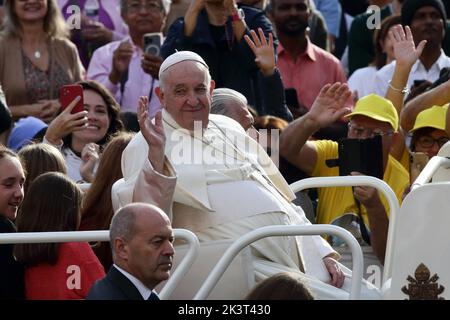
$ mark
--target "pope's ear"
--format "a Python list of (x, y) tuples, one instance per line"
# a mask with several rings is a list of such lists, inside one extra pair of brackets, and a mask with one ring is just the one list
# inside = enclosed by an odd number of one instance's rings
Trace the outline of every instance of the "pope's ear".
[(216, 81), (212, 80), (210, 82), (210, 93), (212, 96), (213, 91), (215, 88), (215, 82)]
[(160, 87), (156, 87), (155, 90), (155, 92), (160, 101), (161, 105), (164, 106), (164, 102), (163, 104), (164, 98), (164, 94)]

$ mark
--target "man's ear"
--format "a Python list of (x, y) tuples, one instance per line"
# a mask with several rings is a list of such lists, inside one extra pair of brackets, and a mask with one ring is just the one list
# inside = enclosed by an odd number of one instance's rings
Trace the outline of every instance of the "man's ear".
[(213, 91), (215, 88), (215, 82), (216, 81), (212, 80), (210, 82), (210, 94), (212, 97)]
[(129, 248), (127, 243), (126, 240), (120, 237), (119, 237), (115, 239), (114, 240), (114, 250), (115, 254), (120, 260), (127, 261), (129, 256)]
[(164, 94), (160, 87), (156, 87), (155, 90), (155, 92), (160, 101), (161, 105), (164, 107), (165, 107), (164, 100)]
[(128, 21), (127, 17), (128, 19), (126, 12), (122, 10), (121, 11), (121, 17), (123, 22), (128, 26)]

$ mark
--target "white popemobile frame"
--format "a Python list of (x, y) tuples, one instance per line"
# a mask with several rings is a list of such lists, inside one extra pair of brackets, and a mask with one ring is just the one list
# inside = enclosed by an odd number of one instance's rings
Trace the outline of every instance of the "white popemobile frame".
[[(65, 242), (103, 241), (108, 243), (109, 239), (109, 230), (103, 230), (99, 231), (83, 231), (61, 232), (40, 232), (18, 233), (4, 233), (0, 234), (0, 244), (34, 243)], [(190, 269), (198, 254), (199, 246), (199, 241), (195, 234), (188, 230), (184, 229), (173, 229), (175, 239), (181, 238), (188, 242), (189, 248), (186, 255), (178, 267), (171, 276), (163, 289), (159, 294), (161, 300), (167, 299), (177, 286), (179, 282)]]

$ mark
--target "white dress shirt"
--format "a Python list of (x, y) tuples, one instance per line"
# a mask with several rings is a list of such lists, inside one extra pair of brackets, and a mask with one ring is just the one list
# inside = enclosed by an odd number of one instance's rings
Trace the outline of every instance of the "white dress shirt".
[[(415, 80), (427, 80), (431, 82), (435, 81), (439, 78), (439, 74), (442, 68), (446, 67), (450, 67), (450, 58), (446, 56), (443, 50), (441, 50), (441, 54), (438, 59), (431, 67), (428, 72), (420, 60), (416, 61), (411, 70), (406, 87), (411, 88)], [(392, 78), (396, 65), (396, 61), (394, 61), (389, 64), (385, 66), (376, 73), (375, 78), (375, 87), (376, 91), (375, 93), (383, 97), (385, 97), (389, 86), (389, 82)]]

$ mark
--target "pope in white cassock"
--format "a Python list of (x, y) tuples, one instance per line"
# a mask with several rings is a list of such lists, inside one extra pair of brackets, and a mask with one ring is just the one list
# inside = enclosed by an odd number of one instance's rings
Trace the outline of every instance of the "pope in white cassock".
[[(301, 208), (291, 203), (295, 196), (267, 154), (255, 140), (251, 139), (237, 122), (224, 116), (210, 114), (211, 97), (215, 84), (203, 59), (194, 52), (182, 51), (169, 56), (162, 64), (159, 72), (160, 86), (156, 91), (164, 109), (156, 115), (154, 123), (148, 120), (146, 96), (141, 98), (138, 110), (138, 118), (141, 130), (128, 145), (122, 156), (123, 178), (113, 186), (112, 194), (114, 210), (129, 203), (138, 201), (156, 204), (170, 215), (173, 228), (185, 228), (195, 232), (201, 242), (224, 239), (234, 239), (257, 228), (272, 225), (299, 225), (310, 224)], [(337, 262), (339, 256), (321, 236), (273, 237), (260, 240), (252, 245), (252, 253), (256, 261), (254, 265), (258, 276), (257, 281), (274, 273), (291, 269), (303, 274), (309, 286), (318, 298), (346, 299), (350, 288), (349, 273), (343, 274), (344, 267)], [(346, 88), (336, 92), (321, 91), (321, 95), (328, 95), (333, 103), (344, 105)], [(368, 290), (369, 296), (377, 297), (376, 290)]]

